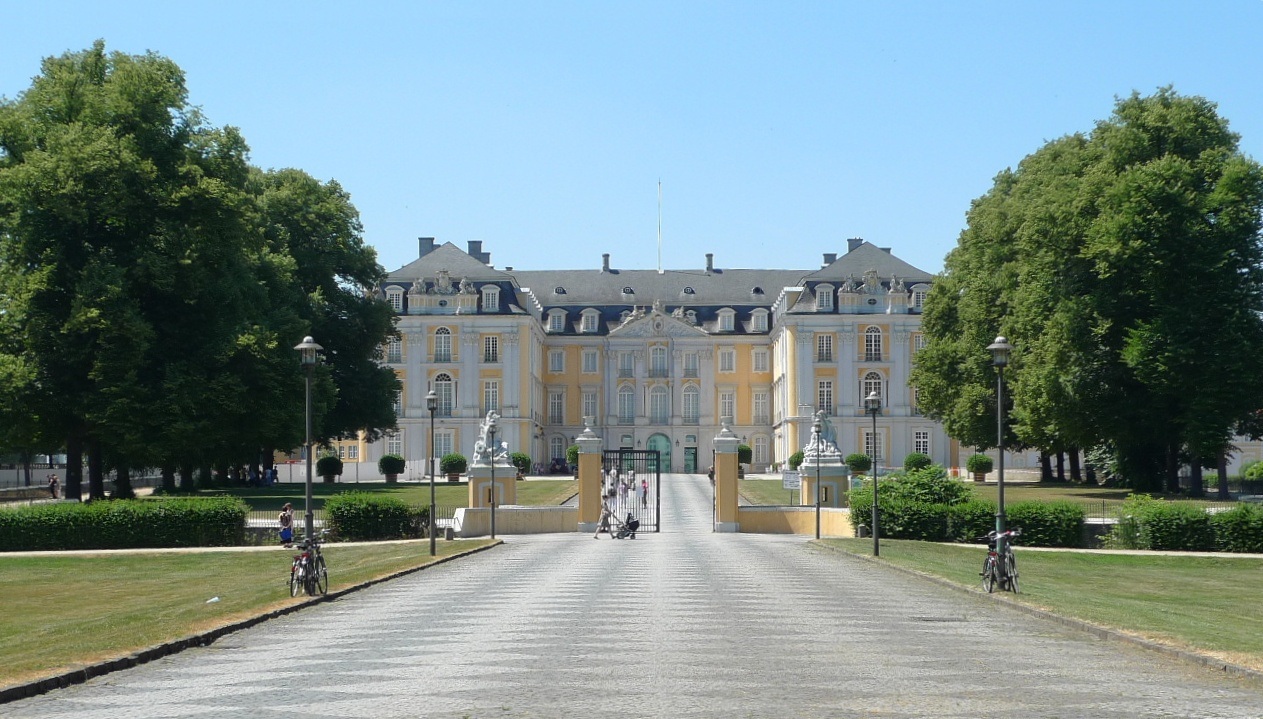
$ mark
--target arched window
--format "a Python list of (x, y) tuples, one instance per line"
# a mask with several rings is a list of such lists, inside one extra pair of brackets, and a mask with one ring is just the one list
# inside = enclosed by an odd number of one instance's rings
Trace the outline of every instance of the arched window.
[[(876, 392), (878, 398), (883, 398), (883, 379), (879, 373), (875, 372), (868, 372), (864, 377), (862, 387), (861, 404), (871, 393)], [(884, 398), (882, 404), (884, 409), (886, 404)]]
[(455, 403), (455, 383), (448, 373), (440, 373), (434, 377), (434, 390), (437, 396), (438, 405), (436, 416), (451, 417)]
[(880, 328), (875, 326), (869, 326), (865, 331), (865, 361), (882, 361), (882, 332)]
[(435, 331), (434, 340), (434, 362), (452, 362), (452, 350), (451, 333), (449, 329), (445, 327), (440, 327)]
[(401, 312), (403, 308), (403, 292), (402, 288), (396, 287), (391, 287), (386, 290), (387, 299), (392, 309), (396, 312)]
[(622, 424), (634, 424), (635, 414), (634, 391), (630, 385), (621, 385), (618, 391), (618, 410), (619, 422)]
[(650, 421), (655, 424), (666, 424), (669, 420), (670, 409), (669, 404), (669, 394), (667, 388), (660, 386), (655, 386), (650, 393)]
[(697, 424), (699, 421), (700, 405), (700, 393), (698, 387), (694, 385), (689, 385), (684, 388), (682, 396), (682, 419), (685, 424)]

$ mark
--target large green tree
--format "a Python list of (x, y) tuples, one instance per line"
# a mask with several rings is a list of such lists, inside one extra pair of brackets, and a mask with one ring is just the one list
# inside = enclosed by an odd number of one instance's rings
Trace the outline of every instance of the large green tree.
[(959, 245), (948, 255), (944, 276), (928, 297), (924, 326), (929, 339), (912, 372), (924, 404), (954, 435), (969, 443), (994, 446), (994, 430), (982, 415), (994, 416), (994, 381), (985, 347), (996, 334), (1005, 334), (1018, 348), (1009, 372), (1011, 407), (1006, 408), (1014, 441), (1050, 451), (1104, 443), (1114, 448), (1125, 478), (1139, 488), (1173, 487), (1179, 463), (1209, 464), (1263, 402), (1259, 358), (1263, 352), (1263, 275), (1260, 268), (1260, 210), (1263, 205), (1263, 171), (1239, 151), (1236, 138), (1211, 102), (1163, 89), (1151, 96), (1133, 95), (1118, 102), (1112, 116), (1087, 135), (1073, 135), (1050, 142), (996, 179), (993, 189), (973, 203)]

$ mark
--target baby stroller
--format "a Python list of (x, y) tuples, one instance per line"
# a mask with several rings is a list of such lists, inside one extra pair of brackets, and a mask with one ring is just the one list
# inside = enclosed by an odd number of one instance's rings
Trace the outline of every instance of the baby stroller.
[(624, 538), (635, 539), (636, 531), (640, 525), (639, 520), (635, 519), (631, 513), (628, 513), (625, 521), (616, 521), (617, 527), (614, 536), (615, 540)]

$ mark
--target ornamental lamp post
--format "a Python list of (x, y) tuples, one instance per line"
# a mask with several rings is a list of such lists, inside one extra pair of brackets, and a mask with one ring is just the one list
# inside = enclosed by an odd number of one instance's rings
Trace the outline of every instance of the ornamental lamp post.
[(488, 422), (488, 436), (490, 447), (490, 465), (491, 463), (489, 498), (490, 504), (490, 533), (491, 539), (495, 540), (496, 516), (496, 486), (495, 481), (496, 441), (497, 421), (493, 415)]
[(986, 348), (992, 353), (992, 365), (997, 369), (997, 434), (998, 460), (997, 464), (998, 492), (998, 504), (996, 516), (997, 550), (1002, 552), (1003, 548), (1001, 535), (1005, 532), (1006, 522), (1004, 491), (1004, 453), (1005, 449), (1003, 415), (1003, 372), (1009, 361), (1013, 347), (1004, 336), (997, 336), (994, 342)]
[(822, 426), (822, 420), (817, 414), (812, 426), (812, 445), (815, 449), (816, 478), (815, 483), (815, 539), (819, 540), (821, 536), (821, 468), (822, 448), (821, 444)]
[(435, 445), (435, 415), (438, 405), (437, 393), (432, 389), (426, 394), (426, 406), (430, 416), (430, 439), (428, 456), (429, 474), (430, 504), (429, 524), (430, 556), (436, 556), (436, 515), (435, 492), (435, 479), (434, 475), (435, 465), (434, 449)]
[(305, 501), (305, 538), (310, 541), (314, 538), (313, 491), (312, 414), (312, 383), (314, 371), (318, 361), (317, 353), (323, 349), (311, 336), (305, 336), (300, 344), (294, 347), (300, 354), (300, 364), (305, 373), (305, 442), (306, 464)]
[(864, 402), (866, 412), (873, 417), (872, 443), (873, 498), (871, 519), (873, 540), (873, 556), (879, 556), (878, 497), (878, 468), (877, 445), (878, 440), (877, 431), (877, 418), (881, 411), (881, 398), (875, 389), (867, 397)]

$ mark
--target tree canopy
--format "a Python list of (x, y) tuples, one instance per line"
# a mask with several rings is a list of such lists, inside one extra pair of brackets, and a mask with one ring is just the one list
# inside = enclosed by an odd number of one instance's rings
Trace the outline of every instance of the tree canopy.
[(374, 360), (394, 329), (390, 308), (366, 291), (385, 276), (372, 249), (363, 243), (357, 212), (337, 182), (322, 183), (297, 170), (262, 171), (249, 165), (247, 144), (235, 127), (212, 128), (188, 101), (183, 72), (170, 60), (152, 53), (137, 56), (107, 52), (99, 40), (91, 49), (46, 59), (30, 88), (15, 99), (0, 102), (0, 441), (12, 449), (68, 449), (68, 496), (77, 494), (79, 453), (89, 457), (92, 496), (100, 496), (102, 468), (171, 467), (253, 463), (265, 448), (298, 446), (303, 438), (303, 378), (293, 346), (309, 333), (329, 349), (317, 375), (314, 404), (319, 438), (394, 428), (395, 377)]
[(1138, 488), (1155, 489), (1174, 480), (1180, 462), (1205, 464), (1227, 447), (1234, 433), (1254, 424), (1263, 401), (1263, 319), (1263, 269), (1260, 264), (1260, 210), (1263, 206), (1263, 170), (1238, 150), (1237, 139), (1211, 102), (1164, 88), (1149, 96), (1132, 95), (1117, 102), (1113, 114), (1090, 132), (1055, 139), (996, 177), (992, 190), (973, 202), (957, 247), (948, 255), (943, 275), (927, 297), (923, 326), (928, 342), (917, 355), (912, 379), (929, 414), (943, 421), (949, 434), (972, 446), (995, 447), (995, 376), (986, 347), (999, 334), (1016, 346), (1006, 377), (1007, 443), (1049, 450), (1106, 445), (1114, 450), (1125, 478)]

